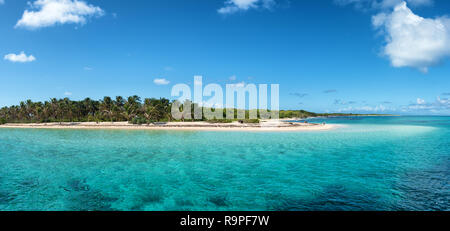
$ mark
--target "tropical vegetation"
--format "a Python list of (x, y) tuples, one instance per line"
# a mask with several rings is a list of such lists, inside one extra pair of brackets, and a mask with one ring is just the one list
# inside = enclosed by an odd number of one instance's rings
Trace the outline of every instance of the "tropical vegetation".
[[(0, 108), (0, 124), (9, 123), (28, 123), (67, 122), (116, 122), (127, 121), (134, 124), (143, 124), (148, 123), (174, 121), (171, 114), (171, 109), (174, 102), (164, 98), (146, 98), (143, 100), (137, 95), (126, 98), (119, 96), (112, 98), (107, 96), (100, 100), (93, 100), (89, 98), (79, 101), (74, 101), (67, 98), (59, 99), (53, 98), (44, 102), (35, 102), (28, 100), (17, 105)], [(341, 116), (350, 114), (321, 114), (300, 110), (290, 110), (286, 111), (283, 110), (279, 112), (280, 118), (302, 118), (322, 116)], [(232, 122), (235, 120), (221, 119), (208, 120), (203, 117), (200, 121), (208, 121), (212, 123), (227, 123)], [(194, 118), (194, 108), (199, 107), (196, 103), (191, 103), (191, 115), (180, 119), (184, 122), (186, 118)], [(247, 119), (239, 121), (245, 123), (259, 123), (258, 119)], [(226, 111), (229, 109), (214, 109), (217, 110), (223, 110), (223, 118), (226, 118)], [(237, 109), (232, 109), (236, 118), (239, 110)], [(245, 110), (246, 119), (252, 111)], [(257, 113), (259, 119), (259, 110)]]

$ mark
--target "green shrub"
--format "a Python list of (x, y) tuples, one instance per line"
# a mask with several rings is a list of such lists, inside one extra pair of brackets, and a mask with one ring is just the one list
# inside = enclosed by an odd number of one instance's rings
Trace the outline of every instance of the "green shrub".
[(260, 123), (260, 120), (258, 119), (247, 119), (242, 121), (245, 123), (252, 123), (257, 124), (255, 123)]
[(214, 120), (209, 120), (206, 122), (211, 123), (232, 123), (233, 121), (234, 120), (224, 119), (212, 119)]
[(135, 117), (130, 121), (129, 122), (129, 123), (138, 125), (147, 124), (148, 121), (144, 118), (140, 117)]

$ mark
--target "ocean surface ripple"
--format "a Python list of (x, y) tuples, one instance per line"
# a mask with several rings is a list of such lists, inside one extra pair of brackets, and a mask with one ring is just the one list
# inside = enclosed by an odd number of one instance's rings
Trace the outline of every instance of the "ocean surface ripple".
[(333, 210), (450, 210), (450, 117), (348, 117), (344, 118), (318, 118), (311, 121), (346, 125), (331, 131), (291, 132), (210, 132), (99, 130), (5, 129), (0, 130), (0, 210), (98, 210), (102, 211), (115, 210), (164, 210), (263, 210), (286, 211)]

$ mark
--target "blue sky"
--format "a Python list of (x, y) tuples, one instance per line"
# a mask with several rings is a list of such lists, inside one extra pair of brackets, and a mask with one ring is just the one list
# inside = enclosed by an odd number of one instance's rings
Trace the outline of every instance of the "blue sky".
[[(132, 0), (34, 0), (27, 4), (27, 0), (0, 0), (0, 106), (9, 106), (28, 99), (36, 101), (67, 97), (76, 100), (88, 97), (99, 99), (106, 95), (139, 95), (143, 97), (169, 97), (172, 84), (182, 83), (193, 84), (193, 75), (202, 75), (205, 83), (249, 83), (280, 84), (280, 105), (282, 109), (304, 109), (317, 112), (346, 112), (450, 115), (450, 62), (450, 20), (444, 16), (450, 14), (450, 2), (445, 0), (409, 0), (406, 5), (400, 0), (324, 0), (320, 1), (256, 0), (173, 0), (150, 1)], [(419, 18), (411, 24), (409, 20)]]

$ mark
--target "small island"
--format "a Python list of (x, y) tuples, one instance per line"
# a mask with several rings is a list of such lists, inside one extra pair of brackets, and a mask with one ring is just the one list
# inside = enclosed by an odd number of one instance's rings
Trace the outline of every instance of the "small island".
[[(142, 101), (139, 96), (131, 96), (127, 98), (118, 96), (114, 99), (105, 96), (102, 100), (93, 100), (89, 98), (79, 101), (73, 101), (68, 98), (60, 99), (55, 98), (44, 102), (35, 102), (28, 100), (17, 105), (0, 108), (0, 127), (7, 128), (47, 128), (64, 129), (68, 128), (79, 129), (138, 129), (161, 130), (200, 130), (223, 131), (295, 131), (326, 130), (333, 129), (335, 125), (312, 123), (306, 121), (298, 122), (296, 121), (317, 117), (346, 116), (381, 116), (379, 115), (344, 114), (333, 114), (315, 113), (302, 110), (279, 110), (279, 119), (260, 119), (259, 111), (257, 110), (258, 119), (217, 119), (208, 120), (204, 117), (200, 119), (192, 119), (195, 108), (199, 108), (198, 104), (192, 103), (190, 114), (180, 120), (176, 120), (172, 117), (171, 112), (174, 101), (164, 98), (146, 98)], [(249, 118), (251, 110), (233, 109), (214, 109), (223, 111), (223, 118), (226, 118), (226, 110), (233, 110), (236, 118), (239, 113), (244, 113)]]

